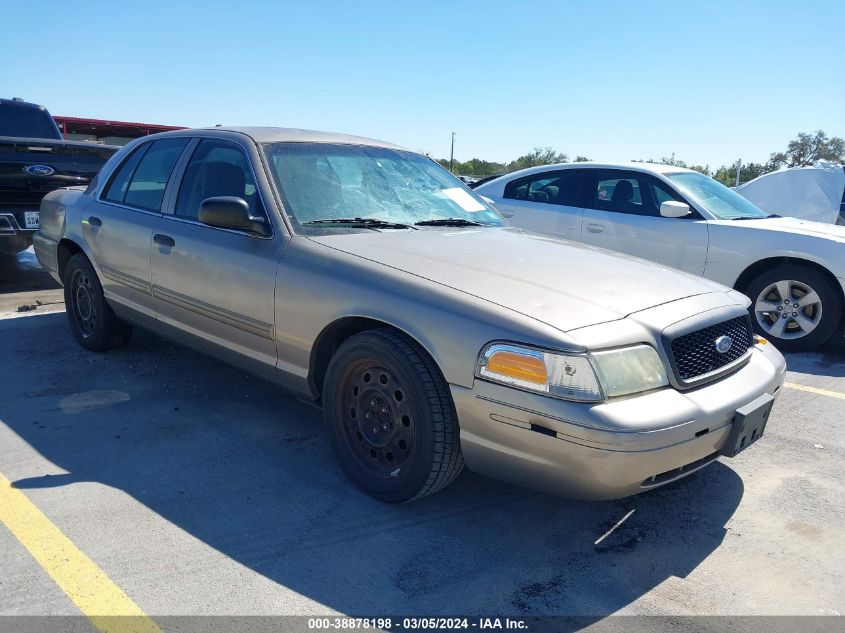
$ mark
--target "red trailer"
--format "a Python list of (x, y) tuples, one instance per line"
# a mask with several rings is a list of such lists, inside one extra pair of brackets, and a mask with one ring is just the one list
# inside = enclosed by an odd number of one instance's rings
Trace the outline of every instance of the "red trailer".
[(62, 116), (53, 116), (64, 138), (68, 140), (78, 140), (96, 142), (114, 145), (124, 145), (136, 138), (160, 132), (181, 129), (185, 127), (177, 126), (118, 121)]

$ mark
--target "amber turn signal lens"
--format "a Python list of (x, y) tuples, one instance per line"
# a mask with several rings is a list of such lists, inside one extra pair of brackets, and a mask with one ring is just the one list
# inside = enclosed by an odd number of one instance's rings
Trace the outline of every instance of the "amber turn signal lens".
[(508, 351), (497, 351), (490, 356), (487, 362), (487, 370), (494, 373), (531, 383), (540, 384), (545, 384), (548, 378), (545, 363), (542, 358), (528, 355), (524, 355)]
[(765, 345), (768, 343), (767, 339), (763, 338), (762, 336), (756, 335), (754, 337), (755, 344), (761, 345)]

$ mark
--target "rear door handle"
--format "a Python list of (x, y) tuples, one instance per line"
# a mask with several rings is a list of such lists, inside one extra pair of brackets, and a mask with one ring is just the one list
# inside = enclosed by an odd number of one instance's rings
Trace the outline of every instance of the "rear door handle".
[(92, 226), (97, 227), (101, 227), (102, 223), (101, 219), (93, 215), (88, 217), (88, 223)]
[(594, 233), (598, 233), (603, 232), (604, 228), (604, 226), (599, 224), (588, 224), (587, 228), (590, 232)]
[(515, 215), (514, 214), (513, 212), (504, 211), (500, 211), (501, 215), (506, 218), (511, 218)]
[(162, 234), (155, 234), (153, 240), (157, 244), (171, 248), (175, 246), (175, 240), (169, 236)]

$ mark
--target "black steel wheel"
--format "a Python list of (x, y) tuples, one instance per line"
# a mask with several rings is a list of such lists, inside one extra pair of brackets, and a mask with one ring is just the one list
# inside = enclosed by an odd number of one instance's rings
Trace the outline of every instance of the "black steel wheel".
[(97, 314), (94, 305), (93, 290), (91, 279), (87, 271), (80, 267), (74, 270), (70, 282), (70, 292), (71, 296), (70, 311), (77, 328), (84, 339), (90, 338), (96, 331)]
[(378, 476), (388, 475), (406, 468), (412, 458), (415, 436), (414, 422), (406, 388), (389, 369), (380, 366), (371, 360), (360, 360), (345, 372), (341, 393), (341, 410), (346, 412), (343, 428), (353, 453), (361, 467)]
[(108, 304), (103, 294), (103, 290), (95, 271), (85, 255), (79, 253), (70, 258), (65, 268), (64, 275), (64, 294), (67, 314), (72, 332), (79, 343), (88, 350), (103, 351), (124, 346), (131, 335), (132, 327), (118, 318)]
[(324, 395), (324, 414), (334, 450), (345, 472), (354, 483), (370, 495), (387, 502), (405, 502), (433, 493), (450, 483), (460, 472), (463, 466), (457, 421), (448, 387), (435, 364), (415, 343), (392, 331), (384, 329), (359, 333), (344, 342), (332, 358), (326, 375)]

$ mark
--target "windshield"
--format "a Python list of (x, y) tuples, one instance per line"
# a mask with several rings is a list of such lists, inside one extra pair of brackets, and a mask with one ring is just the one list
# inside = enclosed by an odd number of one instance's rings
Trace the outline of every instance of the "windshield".
[(720, 219), (728, 220), (741, 218), (746, 219), (767, 218), (769, 214), (760, 209), (743, 197), (712, 178), (700, 173), (685, 173), (665, 174), (676, 183), (683, 193), (691, 198), (706, 210), (710, 212)]
[[(288, 213), (298, 225), (319, 226), (321, 231), (332, 227), (331, 220), (362, 218), (404, 225), (440, 220), (453, 220), (450, 226), (468, 225), (506, 226), (499, 214), (450, 173), (428, 158), (414, 153), (379, 147), (321, 143), (277, 143), (264, 146), (272, 173), (282, 193)], [(390, 228), (381, 226), (371, 223), (373, 228)]]

